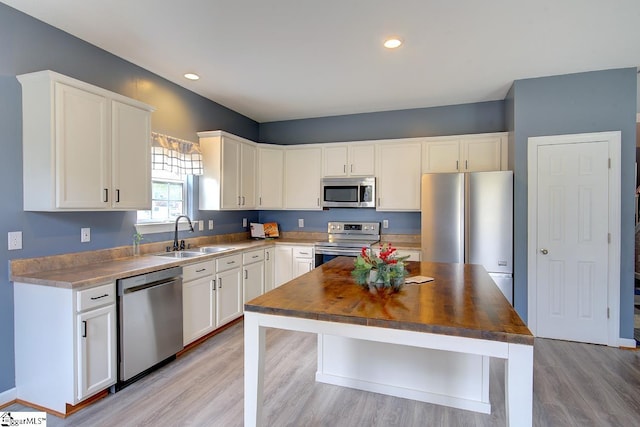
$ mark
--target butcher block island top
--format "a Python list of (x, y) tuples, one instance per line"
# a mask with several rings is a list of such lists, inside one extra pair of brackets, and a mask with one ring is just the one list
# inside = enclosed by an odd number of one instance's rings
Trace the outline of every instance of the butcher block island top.
[(397, 293), (389, 295), (375, 295), (356, 284), (351, 275), (353, 267), (353, 258), (339, 257), (245, 304), (245, 311), (284, 316), (412, 331), (529, 345), (533, 345), (534, 337), (481, 265), (420, 262), (407, 262), (409, 277), (418, 275), (433, 277), (435, 281), (419, 284), (407, 284)]

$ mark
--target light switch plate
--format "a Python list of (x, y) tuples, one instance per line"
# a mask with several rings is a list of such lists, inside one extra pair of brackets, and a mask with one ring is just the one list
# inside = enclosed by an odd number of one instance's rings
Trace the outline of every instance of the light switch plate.
[(304, 228), (304, 219), (300, 218), (299, 220), (298, 218), (298, 227), (300, 228)]
[(22, 249), (22, 232), (20, 231), (16, 231), (14, 232), (8, 232), (8, 250), (17, 250)]
[(243, 218), (242, 222), (242, 226), (245, 227), (247, 227), (247, 218)]
[(81, 242), (90, 242), (91, 237), (90, 236), (90, 228), (81, 228)]
[(204, 229), (204, 221), (199, 219), (198, 224), (199, 231), (203, 231)]
[(208, 222), (208, 229), (211, 230), (213, 229), (213, 220), (210, 219)]
[(389, 227), (389, 221), (386, 219), (384, 219), (383, 222), (383, 228), (385, 228), (385, 229)]

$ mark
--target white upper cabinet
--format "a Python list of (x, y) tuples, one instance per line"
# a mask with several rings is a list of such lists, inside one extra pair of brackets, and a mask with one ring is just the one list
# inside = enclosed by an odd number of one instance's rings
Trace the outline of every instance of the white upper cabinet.
[(198, 132), (203, 160), (204, 174), (199, 177), (200, 196), (199, 201), (199, 208), (203, 210), (226, 210), (251, 209), (255, 208), (256, 186), (257, 148), (254, 143), (221, 131)]
[(284, 165), (284, 151), (280, 148), (269, 148), (262, 145), (258, 147), (258, 167), (257, 188), (258, 186), (256, 205), (257, 209), (282, 209), (283, 205)]
[(377, 144), (377, 195), (378, 199), (376, 210), (381, 211), (420, 211), (421, 159), (421, 142), (404, 142), (395, 141)]
[(285, 172), (284, 176), (285, 190), (285, 209), (312, 210), (321, 210), (320, 196), (322, 161), (321, 163), (322, 151), (321, 147), (306, 146), (300, 149), (298, 145), (296, 148), (288, 148), (285, 152)]
[(148, 112), (139, 108), (117, 101), (112, 101), (112, 179), (115, 192), (113, 196), (114, 204), (119, 208), (135, 210), (151, 207), (151, 185), (149, 185), (151, 175), (150, 146), (138, 142), (148, 140), (151, 131), (150, 126), (150, 116)]
[(151, 208), (150, 141), (150, 115), (154, 108), (142, 103), (51, 71), (44, 71), (17, 76), (22, 86), (23, 102), (23, 147), (24, 209), (32, 211), (127, 210), (147, 209)]
[(349, 144), (332, 144), (324, 146), (323, 177), (374, 176), (375, 170), (375, 146), (372, 144), (362, 144), (353, 143)]
[(507, 170), (507, 138), (505, 133), (497, 133), (495, 134), (484, 134), (437, 138), (427, 138), (424, 143), (423, 150), (423, 173), (470, 172)]

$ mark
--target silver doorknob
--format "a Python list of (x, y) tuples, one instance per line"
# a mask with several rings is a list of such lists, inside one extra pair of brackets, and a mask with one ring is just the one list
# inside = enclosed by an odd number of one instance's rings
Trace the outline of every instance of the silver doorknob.
[(548, 254), (548, 250), (546, 249), (541, 249), (540, 251), (543, 255), (547, 255)]

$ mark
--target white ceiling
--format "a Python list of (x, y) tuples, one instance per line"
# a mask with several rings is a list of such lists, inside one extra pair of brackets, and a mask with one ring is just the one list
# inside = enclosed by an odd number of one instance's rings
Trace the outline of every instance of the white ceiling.
[[(181, 0), (1, 0), (7, 4), (260, 122), (445, 105), (503, 99), (514, 80), (518, 79), (640, 65), (640, 0), (386, 0)], [(387, 35), (398, 35), (404, 39), (404, 45), (394, 51), (385, 50), (381, 45)], [(187, 81), (182, 76), (186, 72), (197, 72), (202, 78), (196, 82)]]

